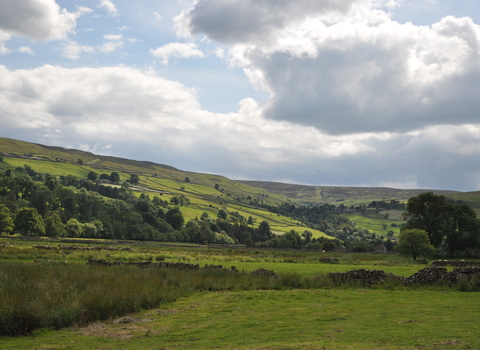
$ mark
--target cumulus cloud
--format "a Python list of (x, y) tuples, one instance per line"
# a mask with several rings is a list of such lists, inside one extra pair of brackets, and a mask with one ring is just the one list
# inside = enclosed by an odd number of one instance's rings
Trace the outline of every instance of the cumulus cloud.
[(36, 40), (58, 40), (65, 39), (69, 33), (73, 31), (80, 13), (71, 13), (62, 8), (53, 0), (24, 0), (20, 1), (0, 0), (0, 30), (11, 35), (17, 35), (27, 37)]
[(313, 15), (323, 12), (347, 12), (355, 0), (320, 0), (316, 1), (306, 0), (298, 0), (294, 2), (287, 0), (266, 0), (262, 1), (250, 0), (232, 0), (228, 1), (216, 0), (198, 0), (193, 8), (182, 12), (176, 19), (178, 34), (183, 35), (206, 33), (214, 40), (231, 43), (244, 42), (260, 37), (267, 32), (284, 27), (301, 20), (307, 15)]
[(105, 39), (114, 41), (116, 40), (120, 40), (122, 39), (122, 35), (115, 35), (107, 34), (102, 37)]
[(77, 11), (82, 14), (90, 13), (93, 12), (93, 9), (90, 8), (85, 6), (77, 6)]
[(113, 15), (117, 15), (118, 13), (118, 11), (114, 3), (110, 0), (101, 0), (100, 4), (99, 5), (100, 8), (103, 8), (111, 14)]
[[(353, 135), (329, 135), (315, 128), (284, 121), (274, 121), (264, 118), (262, 104), (250, 99), (242, 100), (238, 112), (226, 114), (214, 113), (202, 110), (194, 91), (181, 84), (139, 70), (126, 67), (80, 68), (71, 69), (48, 65), (30, 70), (10, 70), (0, 65), (0, 123), (3, 131), (12, 137), (31, 139), (35, 142), (94, 150), (104, 153), (137, 159), (151, 160), (190, 170), (224, 174), (233, 178), (276, 180), (294, 180), (301, 183), (336, 185), (358, 183), (360, 177), (365, 185), (393, 184), (404, 187), (467, 189), (477, 186), (480, 173), (480, 164), (476, 161), (480, 153), (480, 125), (436, 126), (406, 133), (360, 133)], [(443, 162), (431, 163), (432, 157), (442, 158)], [(438, 172), (446, 175), (438, 178)]]
[(34, 55), (34, 53), (32, 49), (30, 47), (26, 46), (23, 46), (18, 49), (18, 52), (27, 54), (32, 55)]
[(153, 50), (151, 48), (150, 53), (154, 56), (162, 59), (162, 64), (168, 64), (169, 57), (180, 58), (187, 58), (194, 57), (201, 58), (205, 57), (202, 51), (198, 49), (196, 43), (170, 43)]
[(76, 60), (79, 59), (81, 54), (85, 52), (86, 53), (94, 53), (96, 52), (94, 48), (90, 46), (81, 45), (74, 41), (66, 41), (64, 45), (62, 50), (63, 52), (63, 56), (72, 60)]
[(282, 120), (314, 127), (329, 134), (345, 134), (369, 132), (405, 132), (435, 125), (476, 123), (480, 102), (475, 93), (480, 89), (480, 27), (469, 18), (446, 17), (429, 27), (395, 22), (382, 8), (386, 6), (395, 7), (399, 2), (366, 0), (338, 1), (240, 1), (201, 0), (176, 18), (179, 32), (186, 35), (205, 34), (215, 41), (230, 44), (230, 64), (243, 68), (254, 87), (272, 94), (262, 114), (271, 119)]
[(5, 46), (5, 42), (11, 39), (11, 35), (5, 32), (0, 29), (0, 55), (4, 55), (9, 53), (11, 51)]
[(105, 53), (110, 53), (115, 51), (124, 45), (122, 41), (110, 41), (98, 46), (98, 50)]

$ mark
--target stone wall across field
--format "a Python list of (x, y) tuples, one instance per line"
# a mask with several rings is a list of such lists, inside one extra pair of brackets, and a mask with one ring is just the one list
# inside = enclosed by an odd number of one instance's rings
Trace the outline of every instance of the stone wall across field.
[(150, 267), (159, 267), (175, 269), (184, 270), (196, 270), (200, 269), (199, 264), (195, 264), (176, 262), (149, 262), (151, 261), (133, 262), (109, 261), (102, 259), (90, 258), (87, 262), (88, 265), (116, 266), (127, 266)]
[[(240, 271), (234, 266), (231, 266), (230, 269), (226, 268), (221, 265), (210, 265), (206, 264), (202, 269), (199, 264), (195, 264), (176, 262), (152, 262), (150, 261), (134, 262), (108, 261), (103, 259), (90, 258), (87, 262), (88, 265), (115, 266), (127, 266), (150, 267), (154, 267), (174, 269), (183, 270), (197, 270), (201, 269), (210, 270), (224, 270), (231, 271), (236, 273)], [(252, 272), (252, 274), (257, 275), (261, 275), (270, 277), (277, 278), (278, 276), (274, 271), (260, 268)]]
[(389, 278), (397, 279), (398, 277), (392, 274), (388, 274), (381, 270), (374, 270), (358, 269), (356, 270), (348, 271), (344, 273), (338, 272), (332, 273), (328, 273), (328, 275), (333, 281), (338, 283), (359, 282), (363, 284), (369, 285), (373, 285), (381, 282)]
[(442, 282), (449, 283), (455, 283), (471, 279), (476, 279), (480, 280), (480, 267), (456, 267), (450, 272), (444, 267), (434, 267), (423, 268), (413, 275), (409, 277), (396, 276), (392, 274), (388, 274), (381, 270), (369, 270), (361, 269), (349, 271), (342, 273), (329, 273), (328, 275), (333, 281), (338, 283), (357, 282), (367, 285), (373, 285), (391, 279), (409, 285), (423, 285)]
[(89, 246), (61, 245), (63, 244), (61, 244), (57, 246), (53, 245), (37, 245), (37, 244), (32, 247), (37, 249), (58, 250), (58, 249), (65, 250), (72, 250), (93, 251), (99, 250), (118, 251), (131, 251), (131, 248), (127, 247), (119, 247), (121, 248), (113, 247)]
[[(360, 269), (343, 272), (328, 273), (328, 276), (333, 282), (341, 284), (353, 282), (368, 286), (374, 285), (388, 280), (393, 281), (407, 285), (426, 285), (436, 283), (446, 283), (450, 284), (470, 280), (480, 280), (480, 267), (473, 266), (461, 267), (454, 267), (453, 271), (449, 271), (444, 267), (432, 266), (421, 269), (416, 273), (409, 277), (397, 276), (382, 270), (366, 269)], [(87, 263), (90, 265), (115, 266), (122, 266), (155, 267), (183, 270), (199, 270), (199, 269), (238, 271), (233, 265), (230, 269), (225, 268), (221, 265), (206, 265), (202, 268), (199, 264), (195, 264), (176, 262), (153, 262), (149, 261), (137, 262), (131, 262), (109, 261), (101, 259), (90, 258)], [(280, 276), (273, 271), (260, 268), (255, 271), (251, 274), (276, 278)]]
[(432, 262), (432, 266), (440, 266), (461, 267), (469, 267), (473, 266), (480, 267), (480, 262), (478, 261), (474, 261), (454, 260), (437, 260)]

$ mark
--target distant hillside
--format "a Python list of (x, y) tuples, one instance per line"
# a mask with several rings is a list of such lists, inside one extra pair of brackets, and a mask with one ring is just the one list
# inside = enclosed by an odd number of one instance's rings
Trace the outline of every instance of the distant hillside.
[[(238, 180), (238, 182), (251, 186), (261, 188), (275, 194), (287, 197), (295, 203), (307, 205), (323, 203), (339, 204), (343, 203), (347, 205), (368, 203), (374, 201), (390, 200), (393, 199), (401, 201), (406, 201), (411, 197), (429, 191), (449, 197), (455, 195), (458, 200), (462, 198), (463, 193), (454, 191), (419, 189), (406, 190), (380, 187), (346, 187), (324, 186), (314, 186), (290, 184), (276, 182), (254, 181), (248, 181)], [(477, 194), (480, 205), (480, 193)]]
[[(480, 191), (470, 192), (463, 192), (443, 190), (414, 189), (408, 190), (379, 187), (348, 187), (300, 185), (275, 182), (259, 181), (232, 180), (220, 175), (206, 174), (180, 170), (168, 165), (155, 163), (150, 161), (141, 161), (109, 156), (98, 155), (80, 150), (37, 144), (6, 138), (0, 138), (0, 153), (21, 157), (17, 162), (21, 167), (25, 161), (47, 161), (59, 164), (81, 165), (75, 170), (79, 176), (85, 176), (91, 170), (101, 173), (105, 172), (118, 171), (124, 178), (133, 173), (142, 176), (143, 185), (149, 187), (154, 179), (170, 180), (175, 182), (174, 188), (179, 189), (187, 176), (194, 185), (212, 187), (217, 186), (223, 189), (225, 195), (235, 197), (237, 201), (249, 198), (256, 198), (272, 204), (279, 204), (290, 201), (299, 205), (311, 205), (329, 203), (338, 205), (342, 203), (348, 206), (369, 203), (373, 201), (392, 200), (407, 201), (410, 197), (429, 191), (446, 196), (451, 199), (464, 202), (475, 208), (480, 209)], [(45, 171), (60, 175), (72, 174), (72, 167), (45, 166)], [(167, 191), (169, 186), (164, 182), (153, 185), (158, 189), (163, 188)]]

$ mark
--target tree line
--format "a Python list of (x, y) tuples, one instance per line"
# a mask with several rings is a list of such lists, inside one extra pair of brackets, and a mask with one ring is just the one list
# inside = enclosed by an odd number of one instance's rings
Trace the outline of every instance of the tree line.
[[(301, 248), (309, 244), (315, 244), (314, 248), (321, 249), (325, 239), (316, 241), (308, 230), (302, 234), (293, 231), (279, 237), (273, 233), (267, 221), (262, 222), (255, 228), (252, 216), (246, 219), (237, 212), (230, 212), (219, 208), (216, 219), (205, 211), (200, 217), (186, 222), (181, 210), (182, 206), (190, 204), (189, 198), (182, 195), (173, 197), (168, 201), (156, 195), (151, 199), (148, 194), (141, 194), (139, 198), (134, 196), (128, 184), (138, 184), (138, 176), (132, 174), (128, 182), (122, 182), (120, 187), (104, 186), (99, 180), (108, 180), (113, 183), (119, 183), (120, 179), (117, 173), (97, 175), (91, 171), (85, 179), (80, 179), (73, 175), (56, 177), (48, 174), (38, 174), (30, 166), (13, 170), (8, 170), (0, 176), (0, 233), (12, 234), (16, 233), (26, 236), (44, 236), (57, 237), (148, 240), (205, 243), (233, 244), (238, 243), (255, 246), (282, 248)], [(334, 245), (329, 244), (325, 245), (327, 249), (333, 249)]]
[(473, 209), (464, 203), (447, 200), (443, 195), (437, 195), (431, 192), (427, 192), (409, 199), (403, 217), (406, 221), (400, 236), (399, 251), (405, 255), (411, 255), (415, 260), (417, 256), (427, 256), (435, 254), (447, 254), (451, 256), (471, 256), (480, 254), (480, 221)]

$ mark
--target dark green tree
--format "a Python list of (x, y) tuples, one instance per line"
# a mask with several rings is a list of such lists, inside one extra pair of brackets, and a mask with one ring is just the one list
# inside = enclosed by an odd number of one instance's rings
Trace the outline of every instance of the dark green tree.
[(66, 230), (66, 234), (68, 237), (77, 238), (82, 236), (83, 230), (83, 226), (78, 220), (74, 218), (70, 218), (67, 222), (65, 226)]
[(45, 231), (47, 236), (52, 237), (64, 237), (66, 233), (65, 225), (61, 220), (60, 216), (56, 213), (50, 213), (45, 220)]
[(439, 247), (443, 240), (445, 223), (448, 212), (446, 208), (447, 203), (445, 197), (441, 195), (437, 195), (431, 192), (423, 193), (409, 199), (403, 216), (407, 221), (404, 229), (417, 229), (424, 230), (428, 236), (431, 244), (435, 247)]
[(335, 244), (331, 242), (326, 241), (328, 242), (323, 243), (322, 249), (326, 251), (333, 251), (335, 248)]
[(139, 183), (139, 179), (138, 175), (134, 174), (131, 174), (130, 178), (129, 180), (130, 184), (137, 185)]
[(182, 213), (181, 212), (179, 207), (176, 207), (169, 209), (166, 214), (165, 221), (173, 227), (173, 229), (178, 230), (184, 225), (184, 218)]
[(22, 208), (17, 214), (14, 221), (16, 231), (25, 236), (41, 236), (45, 235), (45, 229), (43, 220), (35, 208)]
[(465, 204), (448, 204), (446, 207), (446, 222), (444, 226), (445, 240), (445, 247), (450, 255), (459, 254), (466, 252), (471, 249), (474, 249), (478, 247), (480, 242), (480, 224), (476, 217), (475, 211)]
[(272, 234), (270, 227), (267, 221), (262, 221), (259, 226), (257, 230), (258, 235), (268, 238), (271, 238)]
[(51, 208), (55, 200), (54, 195), (46, 186), (42, 186), (36, 189), (32, 194), (30, 200), (30, 206), (36, 209), (43, 218)]
[(48, 173), (45, 177), (44, 185), (51, 191), (53, 192), (57, 188), (58, 184), (56, 177), (49, 174)]
[(119, 183), (120, 181), (120, 177), (118, 173), (116, 172), (112, 172), (110, 176), (110, 181), (111, 179), (112, 183)]
[(401, 232), (399, 236), (399, 243), (397, 249), (401, 255), (408, 257), (411, 256), (415, 261), (419, 255), (420, 256), (428, 257), (434, 255), (436, 251), (435, 247), (431, 244), (428, 235), (426, 231), (418, 229), (406, 229)]
[(0, 204), (0, 235), (3, 233), (11, 234), (14, 230), (15, 227), (13, 217), (12, 219), (12, 214), (9, 208), (2, 204)]
[(60, 178), (60, 182), (65, 186), (69, 186), (78, 187), (79, 185), (79, 181), (77, 177), (73, 175), (69, 174), (70, 175), (62, 176)]
[(289, 247), (292, 248), (297, 249), (301, 249), (302, 247), (302, 241), (301, 237), (296, 231), (292, 230), (290, 232), (283, 234), (281, 238), (288, 240), (290, 242)]
[(227, 219), (228, 214), (226, 210), (222, 209), (220, 209), (217, 214), (218, 218), (223, 219)]
[(87, 179), (92, 181), (96, 181), (97, 179), (97, 173), (93, 172), (95, 171), (90, 171), (87, 176)]

